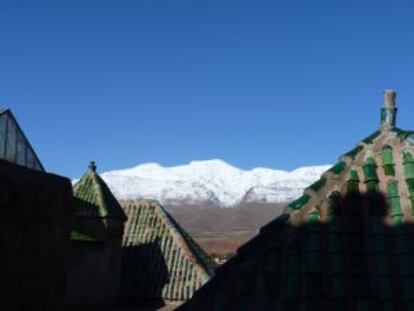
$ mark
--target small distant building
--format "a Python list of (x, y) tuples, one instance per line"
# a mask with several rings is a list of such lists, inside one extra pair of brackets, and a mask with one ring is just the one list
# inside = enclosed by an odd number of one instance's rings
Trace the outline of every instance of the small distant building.
[(414, 310), (414, 132), (400, 129), (395, 126), (396, 119), (395, 92), (387, 90), (384, 95), (384, 105), (381, 111), (381, 125), (379, 129), (364, 139), (353, 149), (340, 157), (339, 162), (321, 176), (320, 180), (307, 188), (302, 196), (288, 205), (285, 213), (260, 229), (259, 234), (240, 248), (235, 256), (217, 270), (215, 276), (196, 293), (193, 298), (178, 309), (187, 311), (218, 310), (331, 310), (342, 311), (361, 310)]
[(184, 229), (180, 227), (164, 208), (157, 201), (144, 200), (132, 202), (121, 202), (128, 217), (123, 238), (122, 295), (124, 300), (147, 304), (162, 303), (166, 301), (185, 301), (192, 297), (193, 293), (211, 278), (214, 273), (215, 265), (213, 261), (191, 237)]
[(73, 186), (75, 207), (72, 226), (71, 239), (71, 247), (68, 274), (67, 299), (69, 310), (93, 310), (114, 305), (118, 302), (121, 276), (121, 248), (124, 223), (127, 218), (120, 205), (106, 184), (97, 173), (95, 163), (91, 161), (88, 172)]
[(45, 172), (41, 163), (10, 110), (0, 110), (0, 265), (0, 305), (2, 310), (65, 310), (66, 265), (69, 249), (70, 219), (72, 208), (72, 192), (70, 180), (66, 178), (51, 174)]

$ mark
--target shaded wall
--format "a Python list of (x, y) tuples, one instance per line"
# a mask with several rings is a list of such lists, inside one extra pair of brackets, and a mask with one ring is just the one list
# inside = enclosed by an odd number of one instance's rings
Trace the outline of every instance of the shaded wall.
[(120, 239), (109, 241), (91, 242), (71, 241), (71, 249), (68, 278), (67, 298), (68, 300), (68, 310), (92, 310), (109, 308), (118, 302), (118, 297), (120, 277), (121, 243)]
[(73, 226), (77, 231), (88, 236), (83, 240), (71, 240), (68, 268), (67, 299), (68, 310), (84, 310), (109, 309), (115, 305), (118, 301), (121, 273), (121, 252), (122, 234), (111, 234), (113, 227), (117, 228), (114, 232), (122, 232), (123, 221), (111, 220), (107, 221), (99, 218), (93, 219), (75, 219), (75, 225)]
[(72, 205), (72, 192), (70, 180), (54, 175), (35, 171), (0, 160), (0, 276), (0, 307), (4, 310), (64, 310), (66, 275), (65, 266), (69, 248), (69, 222)]

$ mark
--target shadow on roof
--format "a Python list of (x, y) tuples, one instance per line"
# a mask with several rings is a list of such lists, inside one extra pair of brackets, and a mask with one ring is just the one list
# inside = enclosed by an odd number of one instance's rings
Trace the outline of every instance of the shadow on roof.
[(350, 192), (344, 196), (334, 192), (329, 199), (328, 215), (321, 215), (316, 208), (308, 214), (301, 225), (292, 225), (287, 213), (264, 227), (259, 235), (238, 250), (238, 254), (216, 271), (216, 275), (207, 283), (185, 304), (176, 310), (414, 310), (414, 225), (404, 221), (403, 213), (387, 202), (381, 192), (370, 192), (366, 193)]
[(163, 295), (162, 291), (165, 285), (173, 279), (169, 273), (160, 244), (160, 239), (156, 238), (154, 241), (136, 246), (129, 246), (123, 247), (122, 254), (122, 266), (127, 268), (122, 271), (121, 290), (122, 300), (125, 305), (135, 306), (145, 306), (145, 310), (157, 310), (164, 305)]

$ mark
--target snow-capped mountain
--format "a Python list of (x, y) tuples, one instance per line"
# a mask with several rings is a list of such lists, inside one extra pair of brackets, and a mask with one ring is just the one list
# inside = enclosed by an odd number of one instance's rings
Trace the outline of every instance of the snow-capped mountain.
[(101, 175), (116, 196), (120, 199), (155, 199), (166, 205), (199, 205), (217, 207), (233, 207), (241, 203), (278, 203), (287, 202), (299, 196), (305, 187), (318, 179), (320, 175), (331, 166), (327, 165), (305, 167), (290, 171), (276, 170), (264, 168), (257, 168), (247, 171), (232, 166), (221, 160), (209, 160), (205, 161), (194, 161), (188, 164), (174, 167), (164, 167), (155, 163), (144, 164), (128, 169), (105, 172)]

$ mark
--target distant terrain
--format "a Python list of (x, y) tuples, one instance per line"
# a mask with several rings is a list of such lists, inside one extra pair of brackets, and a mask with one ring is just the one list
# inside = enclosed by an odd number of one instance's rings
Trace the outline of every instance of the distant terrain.
[(261, 227), (281, 214), (284, 208), (285, 204), (271, 204), (252, 203), (248, 204), (243, 204), (234, 208), (221, 209), (219, 208), (195, 208), (192, 206), (166, 206), (166, 207), (182, 227), (187, 230), (200, 245), (210, 254), (224, 254), (234, 253), (238, 247), (254, 236)]
[(118, 199), (155, 199), (170, 211), (180, 225), (189, 232), (204, 249), (211, 254), (218, 254), (223, 255), (235, 252), (237, 248), (257, 233), (259, 228), (280, 215), (285, 205), (300, 195), (305, 187), (316, 181), (324, 171), (329, 169), (330, 165), (311, 166), (299, 168), (291, 171), (278, 170), (267, 168), (256, 168), (249, 170), (243, 170), (233, 166), (221, 160), (216, 159), (203, 161), (193, 161), (188, 164), (172, 167), (164, 167), (157, 163), (150, 163), (142, 164), (132, 168), (105, 172), (101, 175)]

